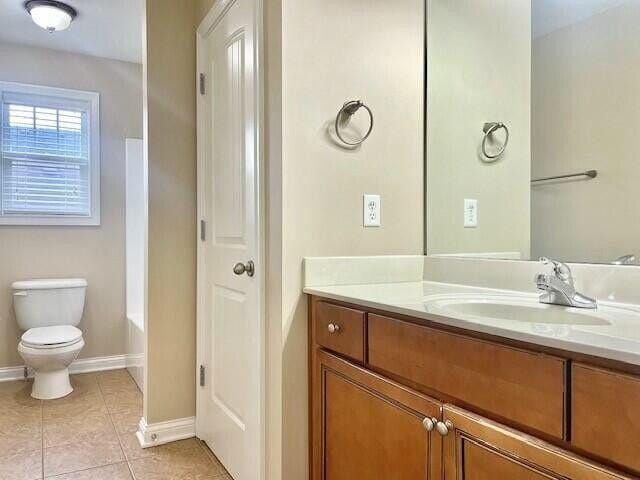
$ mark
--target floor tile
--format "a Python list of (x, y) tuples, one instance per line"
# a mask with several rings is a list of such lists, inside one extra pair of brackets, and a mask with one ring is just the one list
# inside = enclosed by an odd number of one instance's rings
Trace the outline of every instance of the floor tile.
[(122, 450), (115, 434), (105, 437), (56, 447), (44, 448), (44, 472), (45, 476), (53, 476), (120, 462), (125, 460)]
[(42, 426), (38, 423), (23, 423), (19, 421), (15, 422), (11, 425), (0, 426), (0, 455), (9, 455), (38, 450), (42, 448)]
[(102, 396), (99, 391), (74, 391), (68, 396), (60, 399), (49, 401), (45, 401), (43, 407), (43, 417), (45, 421), (50, 420), (63, 419), (76, 416), (85, 416), (101, 414), (108, 414), (107, 409)]
[(163, 445), (143, 449), (140, 445), (138, 440), (135, 434), (125, 434), (120, 436), (121, 445), (128, 460), (132, 460), (154, 456), (168, 456), (183, 451), (196, 451), (199, 447), (195, 439), (190, 439), (178, 441)]
[(102, 372), (97, 378), (103, 395), (108, 395), (122, 392), (141, 393), (133, 379), (126, 370), (114, 370), (116, 371)]
[(13, 454), (14, 455), (4, 455), (0, 456), (0, 479), (5, 480), (34, 480), (42, 478), (42, 450), (38, 450), (30, 452)]
[(51, 477), (46, 477), (47, 479), (56, 480), (133, 480), (127, 463), (121, 463), (100, 467), (90, 469), (72, 473)]
[(45, 448), (83, 442), (103, 438), (114, 438), (115, 430), (111, 421), (107, 414), (95, 414), (93, 415), (68, 417), (63, 419), (48, 419), (44, 421), (43, 431)]
[(94, 392), (99, 390), (98, 376), (94, 373), (87, 373), (85, 374), (78, 374), (70, 376), (71, 384), (75, 391)]
[(101, 384), (107, 383), (113, 381), (120, 381), (130, 379), (132, 378), (126, 369), (117, 369), (115, 370), (110, 370), (95, 372), (95, 375)]
[(201, 448), (212, 462), (222, 471), (228, 476), (228, 474), (220, 461), (204, 442), (200, 440), (198, 440), (198, 442)]
[(127, 370), (121, 369), (123, 370), (115, 370), (100, 372), (96, 372), (96, 377), (101, 387), (113, 385), (130, 385), (135, 383), (130, 375)]
[(126, 370), (72, 375), (73, 392), (64, 398), (48, 401), (36, 400), (30, 397), (32, 382), (26, 381), (0, 383), (0, 480), (38, 480), (43, 477), (54, 480), (133, 480), (132, 470), (137, 480), (232, 480), (206, 445), (194, 438), (146, 449), (141, 448), (135, 435), (142, 412), (142, 394)]
[(13, 427), (18, 424), (23, 426), (40, 425), (42, 421), (43, 412), (42, 407), (40, 404), (33, 406), (0, 406), (0, 430)]
[(131, 460), (148, 457), (154, 454), (151, 448), (143, 449), (140, 445), (135, 433), (125, 433), (119, 435), (121, 446), (127, 460)]
[(104, 394), (104, 401), (110, 414), (123, 413), (131, 413), (142, 414), (143, 402), (143, 397), (141, 393), (137, 391), (123, 391), (111, 394)]
[(19, 381), (17, 382), (4, 382), (0, 383), (0, 427), (7, 424), (24, 423), (31, 423), (41, 417), (42, 401), (31, 397), (32, 382)]
[(105, 385), (100, 385), (101, 390), (104, 396), (115, 394), (124, 393), (137, 394), (141, 394), (140, 390), (133, 380), (128, 381), (116, 382)]
[(171, 479), (190, 480), (196, 480), (223, 479), (226, 474), (218, 465), (214, 464), (206, 454), (199, 448), (174, 451), (165, 450), (160, 454), (132, 461), (130, 464), (136, 480), (167, 480)]
[(143, 413), (139, 412), (126, 412), (124, 413), (111, 414), (111, 418), (118, 434), (134, 433), (138, 430), (138, 426)]
[(21, 381), (0, 382), (0, 402), (3, 402), (8, 399), (19, 398), (29, 399), (37, 403), (37, 400), (30, 397), (33, 383), (33, 380), (19, 380)]

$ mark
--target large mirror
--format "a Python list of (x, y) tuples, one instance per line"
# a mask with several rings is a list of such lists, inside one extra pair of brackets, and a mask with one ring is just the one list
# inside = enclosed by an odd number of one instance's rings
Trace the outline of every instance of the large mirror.
[(640, 203), (637, 198), (640, 182), (640, 0), (427, 0), (427, 26), (426, 253), (430, 255), (456, 255), (529, 260), (544, 256), (575, 262), (637, 264), (640, 257)]

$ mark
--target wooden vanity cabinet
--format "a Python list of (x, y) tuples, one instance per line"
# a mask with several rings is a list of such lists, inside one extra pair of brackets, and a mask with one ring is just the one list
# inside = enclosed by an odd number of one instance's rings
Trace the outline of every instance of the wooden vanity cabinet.
[(581, 451), (590, 452), (598, 457), (640, 473), (640, 378), (578, 363), (572, 365), (572, 444)]
[(445, 405), (443, 411), (444, 422), (449, 430), (444, 437), (443, 454), (443, 480), (624, 480), (634, 478), (615, 473), (603, 467), (523, 433), (503, 426), (454, 406)]
[[(476, 336), (378, 312), (312, 297), (310, 301), (310, 436), (311, 480), (639, 480), (640, 464), (640, 376), (621, 367), (625, 373), (588, 365), (588, 357), (572, 358), (570, 352), (550, 351), (530, 346)], [(613, 467), (628, 473), (617, 473)]]
[(443, 394), (518, 425), (560, 439), (565, 437), (566, 360), (560, 358), (528, 351), (402, 321), (393, 318), (372, 314), (368, 314), (368, 366), (398, 376), (424, 388)]
[(442, 437), (432, 429), (441, 416), (441, 404), (435, 401), (327, 353), (319, 351), (314, 378), (312, 410), (312, 480), (427, 480), (440, 478), (441, 466)]
[(315, 313), (313, 317), (312, 325), (315, 341), (318, 345), (341, 354), (361, 363), (365, 361), (365, 313), (359, 310), (331, 304), (326, 302), (317, 302), (315, 306)]

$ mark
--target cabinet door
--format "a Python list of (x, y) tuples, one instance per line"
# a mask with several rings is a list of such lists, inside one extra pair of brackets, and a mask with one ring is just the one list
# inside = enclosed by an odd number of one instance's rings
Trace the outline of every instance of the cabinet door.
[(618, 464), (640, 474), (640, 377), (573, 363), (572, 370), (572, 445), (581, 450)]
[(444, 480), (548, 480), (552, 479), (565, 480), (628, 480), (632, 478), (612, 471), (528, 435), (521, 433), (455, 407), (446, 405), (443, 410), (444, 423), (449, 431), (444, 436), (443, 454), (444, 472)]
[(313, 418), (312, 453), (312, 479), (317, 480), (439, 480), (441, 473), (442, 438), (432, 430), (432, 417), (436, 420), (441, 416), (441, 405), (431, 399), (362, 369), (323, 351), (317, 351), (317, 388), (312, 389)]

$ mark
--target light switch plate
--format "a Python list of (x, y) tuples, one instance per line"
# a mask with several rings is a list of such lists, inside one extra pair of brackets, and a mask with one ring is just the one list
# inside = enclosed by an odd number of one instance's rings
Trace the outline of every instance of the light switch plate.
[(372, 194), (365, 194), (363, 198), (363, 223), (365, 227), (381, 227), (381, 200), (380, 195)]
[(475, 199), (464, 199), (464, 228), (476, 228), (478, 225), (478, 201)]

